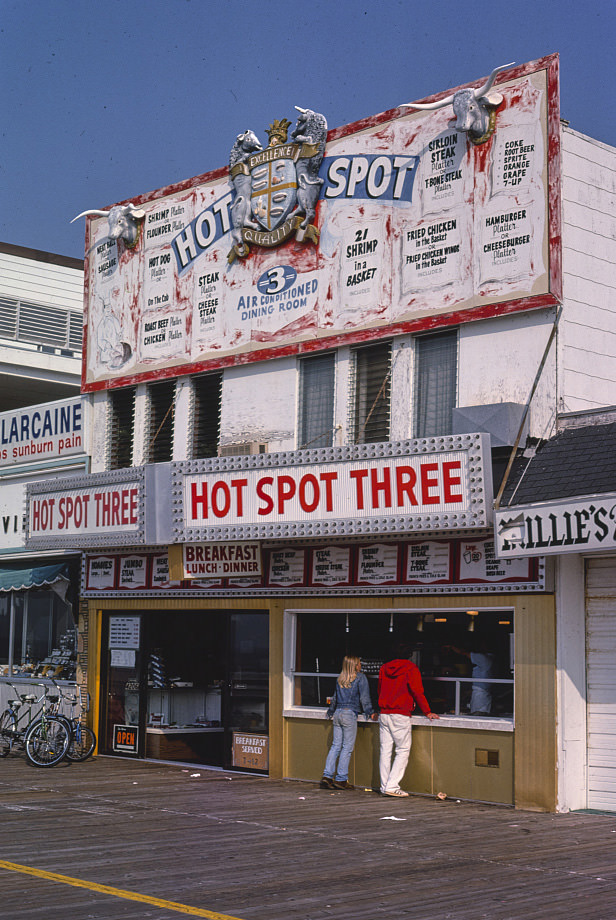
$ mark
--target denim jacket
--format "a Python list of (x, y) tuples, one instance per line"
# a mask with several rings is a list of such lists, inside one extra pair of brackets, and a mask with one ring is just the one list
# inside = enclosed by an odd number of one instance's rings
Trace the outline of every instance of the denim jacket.
[(370, 716), (374, 712), (370, 695), (368, 681), (364, 673), (359, 672), (356, 678), (348, 688), (344, 688), (337, 682), (327, 713), (328, 718), (332, 717), (336, 709), (349, 709), (358, 714), (363, 711), (366, 716)]

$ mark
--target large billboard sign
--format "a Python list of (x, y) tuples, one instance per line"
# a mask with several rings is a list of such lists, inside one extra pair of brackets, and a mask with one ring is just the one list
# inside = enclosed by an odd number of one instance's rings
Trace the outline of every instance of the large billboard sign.
[[(555, 54), (536, 62), (499, 71), (490, 87), (490, 128), (479, 138), (453, 115), (460, 92), (433, 97), (444, 105), (426, 110), (405, 105), (340, 129), (327, 131), (326, 115), (302, 109), (295, 113), (295, 125), (287, 118), (271, 122), (266, 140), (250, 129), (230, 144), (230, 166), (104, 211), (90, 212), (86, 237), (87, 348), (84, 353), (83, 384), (86, 391), (328, 347), (554, 304), (560, 296), (560, 265), (558, 59)], [(488, 86), (484, 79), (471, 86)]]

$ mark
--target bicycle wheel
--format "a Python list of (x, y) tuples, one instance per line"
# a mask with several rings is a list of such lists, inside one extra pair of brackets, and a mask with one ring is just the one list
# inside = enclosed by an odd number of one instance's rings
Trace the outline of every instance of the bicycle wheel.
[(15, 716), (10, 710), (5, 710), (0, 717), (0, 758), (6, 757), (11, 750), (15, 739), (17, 728), (17, 724)]
[(46, 717), (35, 722), (28, 730), (25, 739), (25, 749), (28, 760), (35, 765), (43, 767), (55, 765), (64, 758), (70, 741), (70, 735), (65, 725), (58, 719)]
[(78, 722), (73, 727), (72, 736), (66, 754), (67, 759), (74, 762), (83, 762), (92, 754), (96, 745), (96, 736), (93, 730), (86, 726), (82, 725)]

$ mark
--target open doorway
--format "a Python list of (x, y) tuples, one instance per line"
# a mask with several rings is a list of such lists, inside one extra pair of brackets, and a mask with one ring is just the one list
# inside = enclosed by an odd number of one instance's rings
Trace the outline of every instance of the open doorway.
[(105, 615), (103, 626), (101, 740), (103, 753), (267, 772), (269, 712), (269, 615), (261, 611), (194, 611), (162, 610), (138, 614), (114, 612)]

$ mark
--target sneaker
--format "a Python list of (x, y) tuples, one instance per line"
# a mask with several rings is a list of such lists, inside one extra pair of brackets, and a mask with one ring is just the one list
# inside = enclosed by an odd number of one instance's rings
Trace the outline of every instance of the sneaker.
[(409, 793), (401, 789), (397, 789), (395, 790), (387, 791), (383, 791), (383, 795), (391, 796), (396, 797), (408, 797)]
[(353, 790), (355, 787), (346, 780), (342, 781), (333, 780), (333, 784), (334, 788), (338, 789)]
[(335, 789), (336, 786), (333, 779), (329, 777), (323, 776), (319, 784), (320, 788), (325, 789)]

